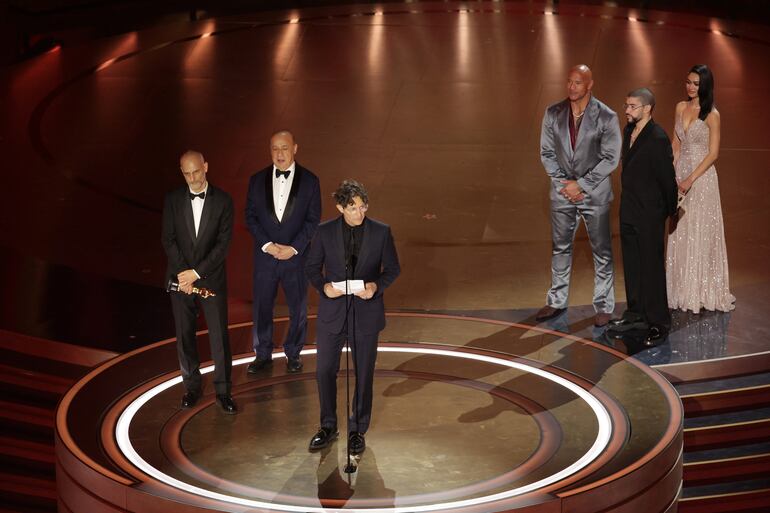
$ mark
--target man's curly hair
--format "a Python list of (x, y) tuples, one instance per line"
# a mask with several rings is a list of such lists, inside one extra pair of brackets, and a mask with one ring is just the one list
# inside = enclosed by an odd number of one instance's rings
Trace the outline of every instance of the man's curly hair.
[(360, 183), (352, 179), (346, 179), (341, 183), (337, 189), (332, 195), (338, 205), (345, 207), (354, 204), (354, 198), (359, 197), (363, 203), (368, 205), (368, 196), (365, 187)]

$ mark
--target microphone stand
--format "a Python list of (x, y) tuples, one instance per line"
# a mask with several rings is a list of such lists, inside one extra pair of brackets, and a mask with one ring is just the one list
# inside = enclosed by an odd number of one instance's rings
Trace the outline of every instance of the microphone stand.
[[(349, 281), (352, 279), (353, 273), (352, 265), (353, 261), (353, 232), (351, 228), (350, 236), (345, 249), (345, 286), (346, 308), (344, 325), (346, 361), (346, 412), (347, 438), (346, 449), (347, 463), (344, 469), (344, 473), (351, 475), (357, 471), (357, 465), (353, 463), (349, 441), (351, 401), (350, 396), (350, 356), (351, 352), (350, 341), (350, 313), (354, 299), (350, 293), (349, 286)], [(355, 326), (352, 334), (355, 336)]]

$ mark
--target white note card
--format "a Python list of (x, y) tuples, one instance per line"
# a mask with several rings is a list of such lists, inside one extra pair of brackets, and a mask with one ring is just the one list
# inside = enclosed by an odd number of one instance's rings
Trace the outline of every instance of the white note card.
[(344, 293), (353, 294), (363, 291), (365, 288), (363, 280), (347, 280), (347, 287), (345, 281), (337, 282), (332, 282), (333, 287), (338, 290)]

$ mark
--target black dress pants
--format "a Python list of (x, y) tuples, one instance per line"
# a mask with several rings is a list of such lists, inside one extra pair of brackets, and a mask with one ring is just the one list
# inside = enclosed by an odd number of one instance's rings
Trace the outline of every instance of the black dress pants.
[[(352, 334), (350, 344), (352, 352), (352, 360), (355, 371), (355, 388), (349, 422), (349, 432), (357, 431), (366, 434), (371, 420), (374, 372), (377, 355), (377, 344), (379, 333), (358, 333), (354, 338)], [(320, 406), (320, 426), (337, 429), (337, 375), (339, 370), (341, 353), (347, 336), (345, 333), (333, 334), (318, 332), (317, 337), (317, 366), (316, 375)]]
[(170, 295), (175, 322), (177, 341), (177, 352), (184, 385), (187, 391), (201, 391), (200, 361), (196, 337), (196, 320), (198, 308), (202, 309), (209, 333), (211, 355), (215, 365), (213, 381), (216, 395), (229, 395), (231, 390), (231, 379), (232, 359), (227, 326), (228, 311), (226, 294), (219, 294), (205, 299), (183, 293), (172, 293)]
[(627, 304), (627, 317), (636, 317), (648, 323), (669, 330), (671, 323), (671, 318), (668, 307), (665, 272), (664, 247), (665, 219), (644, 223), (628, 223), (621, 220), (620, 230)]

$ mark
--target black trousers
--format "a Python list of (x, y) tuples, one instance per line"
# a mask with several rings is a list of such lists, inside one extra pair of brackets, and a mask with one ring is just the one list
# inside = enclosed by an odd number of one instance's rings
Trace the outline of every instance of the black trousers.
[(620, 231), (624, 270), (625, 286), (628, 306), (626, 316), (639, 318), (649, 323), (669, 330), (671, 323), (671, 317), (668, 307), (665, 272), (664, 249), (665, 220), (641, 224), (626, 223), (621, 219)]
[[(351, 334), (350, 344), (352, 352), (352, 360), (355, 371), (355, 388), (349, 422), (349, 431), (367, 432), (371, 419), (374, 371), (377, 354), (377, 344), (379, 333), (364, 334), (358, 333), (354, 338)], [(346, 333), (332, 334), (318, 332), (317, 337), (317, 363), (316, 376), (320, 406), (320, 426), (330, 428), (337, 428), (337, 376), (340, 365), (340, 358), (346, 337)]]
[(202, 309), (208, 329), (211, 354), (215, 365), (213, 383), (217, 395), (230, 394), (231, 388), (231, 380), (232, 358), (227, 327), (228, 311), (226, 294), (218, 294), (214, 297), (204, 299), (182, 293), (172, 293), (170, 295), (175, 322), (177, 341), (177, 352), (184, 385), (187, 391), (198, 391), (202, 388), (200, 369), (200, 361), (195, 333), (198, 308)]
[(254, 326), (252, 331), (253, 341), (253, 347), (257, 356), (261, 359), (271, 359), (273, 350), (273, 312), (279, 283), (284, 291), (289, 311), (289, 329), (282, 346), (288, 358), (297, 358), (305, 343), (307, 331), (307, 279), (304, 273), (304, 267), (300, 265), (289, 265), (284, 262), (279, 262), (275, 268), (270, 270), (255, 269), (253, 281), (253, 314)]

